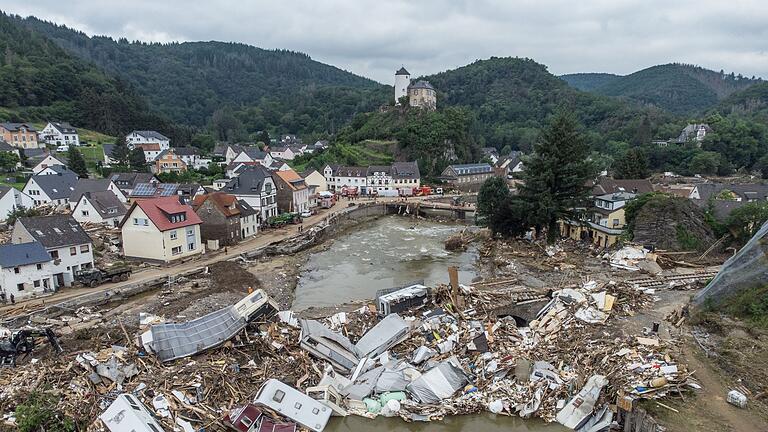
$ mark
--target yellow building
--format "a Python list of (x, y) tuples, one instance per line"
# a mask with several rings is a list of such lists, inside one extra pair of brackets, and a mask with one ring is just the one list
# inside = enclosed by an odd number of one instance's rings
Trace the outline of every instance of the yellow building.
[(588, 216), (583, 220), (565, 220), (560, 222), (561, 235), (576, 240), (588, 241), (600, 247), (609, 247), (615, 244), (623, 233), (626, 226), (625, 211), (625, 206), (627, 202), (636, 197), (636, 194), (625, 192), (602, 195), (595, 198), (594, 207), (590, 209)]
[(202, 243), (200, 228), (202, 221), (189, 205), (182, 204), (177, 196), (171, 196), (137, 200), (133, 203), (126, 216), (120, 224), (124, 257), (163, 262), (168, 262), (186, 258), (203, 253), (204, 249)]

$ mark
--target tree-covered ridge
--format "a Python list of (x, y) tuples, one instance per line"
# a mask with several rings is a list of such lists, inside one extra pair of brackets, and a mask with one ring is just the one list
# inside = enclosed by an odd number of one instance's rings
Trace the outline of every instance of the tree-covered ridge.
[(660, 126), (672, 120), (672, 116), (657, 109), (638, 108), (624, 102), (579, 91), (568, 86), (566, 82), (548, 72), (545, 66), (530, 59), (493, 57), (487, 60), (481, 60), (463, 67), (426, 77), (438, 90), (438, 106), (455, 106), (466, 107), (474, 113), (476, 120), (472, 132), (478, 136), (481, 145), (529, 151), (538, 139), (540, 132), (548, 122), (551, 115), (559, 108), (571, 111), (588, 132), (586, 136), (587, 143), (597, 148), (610, 140), (629, 142), (635, 134), (638, 126), (644, 118), (650, 119), (650, 133), (654, 133)]
[(572, 87), (584, 91), (593, 91), (621, 77), (620, 75), (608, 73), (575, 73), (562, 75), (559, 77), (568, 83)]
[(138, 126), (164, 128), (166, 122), (152, 113), (141, 98), (133, 92), (129, 86), (119, 80), (108, 76), (95, 67), (70, 55), (49, 40), (18, 24), (14, 19), (0, 12), (0, 93), (0, 106), (10, 108), (13, 117), (2, 119), (12, 121), (43, 121), (51, 119), (61, 119), (77, 125), (110, 134), (115, 134)]
[(679, 114), (701, 113), (716, 106), (718, 101), (733, 93), (744, 89), (761, 81), (754, 77), (748, 78), (732, 73), (717, 72), (693, 65), (672, 63), (664, 65), (655, 66), (612, 80), (604, 85), (595, 89), (597, 93), (610, 96), (623, 97), (647, 105), (655, 106)]
[[(302, 133), (338, 128), (360, 110), (368, 110), (385, 101), (384, 93), (385, 87), (371, 80), (313, 60), (305, 54), (283, 50), (267, 50), (240, 43), (212, 42), (156, 43), (130, 42), (125, 39), (114, 40), (108, 37), (90, 37), (81, 32), (30, 17), (20, 20), (28, 27), (45, 35), (66, 50), (97, 65), (132, 84), (158, 110), (178, 122), (194, 125), (203, 125), (214, 111), (225, 104), (238, 108), (259, 107), (264, 113), (266, 127)], [(311, 126), (306, 125), (316, 120), (301, 118), (301, 116), (324, 115), (323, 121)], [(332, 99), (335, 91), (345, 92), (341, 100)]]
[(742, 91), (734, 93), (722, 101), (716, 110), (724, 115), (738, 115), (748, 117), (760, 122), (768, 123), (768, 82), (763, 82), (749, 87)]

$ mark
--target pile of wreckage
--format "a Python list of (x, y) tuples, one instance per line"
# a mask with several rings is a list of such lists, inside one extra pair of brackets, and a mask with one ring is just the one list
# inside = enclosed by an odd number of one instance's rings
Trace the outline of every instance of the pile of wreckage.
[[(11, 375), (0, 375), (0, 404), (6, 408), (31, 388), (50, 386), (60, 395), (59, 409), (70, 417), (97, 422), (96, 427), (112, 431), (207, 430), (229, 427), (242, 431), (292, 431), (299, 427), (320, 432), (332, 416), (400, 417), (408, 421), (432, 421), (448, 416), (484, 412), (556, 421), (569, 428), (585, 431), (604, 431), (616, 420), (610, 407), (641, 399), (659, 398), (699, 387), (684, 366), (674, 362), (662, 340), (650, 332), (641, 336), (625, 336), (605, 324), (616, 316), (626, 317), (652, 301), (649, 296), (627, 284), (587, 282), (541, 296), (516, 287), (485, 289), (455, 284), (431, 289), (419, 284), (380, 292), (375, 303), (352, 312), (342, 312), (321, 320), (299, 318), (291, 311), (277, 311), (277, 305), (261, 290), (254, 291), (238, 303), (185, 323), (162, 322), (160, 317), (141, 317), (146, 329), (136, 338), (125, 332), (126, 345), (113, 344), (97, 352), (79, 352), (70, 361), (63, 357), (51, 365), (42, 361), (19, 368)], [(12, 411), (4, 417), (12, 425)]]

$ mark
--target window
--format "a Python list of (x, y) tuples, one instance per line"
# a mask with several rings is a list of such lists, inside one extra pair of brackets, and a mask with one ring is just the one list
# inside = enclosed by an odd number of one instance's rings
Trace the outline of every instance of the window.
[(14, 267), (14, 272), (15, 274), (19, 274), (20, 272), (20, 268), (18, 267)]
[(85, 244), (80, 246), (80, 252), (82, 253), (86, 253), (90, 251), (89, 245)]
[(82, 216), (86, 217), (89, 216), (89, 211), (87, 210), (82, 210), (81, 212)]
[(50, 255), (52, 259), (56, 260), (59, 259), (59, 255), (58, 251), (54, 250), (55, 251), (50, 251)]
[(286, 393), (280, 390), (277, 390), (274, 394), (272, 400), (279, 403), (282, 402), (283, 399)]
[(196, 243), (192, 242), (188, 244), (188, 250), (191, 251), (195, 250), (195, 244)]
[(190, 227), (186, 230), (187, 237), (188, 236), (193, 236), (194, 234), (194, 228)]
[(170, 232), (170, 239), (172, 240), (176, 240), (177, 238), (177, 232), (178, 231), (174, 230)]
[(77, 253), (77, 248), (75, 247), (70, 247), (70, 254), (71, 256), (75, 256)]
[(23, 283), (19, 283), (18, 285), (17, 283), (17, 291), (24, 291), (24, 285)]
[(240, 420), (241, 423), (247, 427), (250, 427), (251, 423), (252, 425), (252, 420), (245, 415), (243, 415)]
[(36, 280), (33, 282), (33, 286), (36, 288), (39, 288), (41, 284), (40, 280)]
[(177, 255), (182, 253), (182, 248), (181, 246), (177, 246), (172, 248), (172, 255)]
[(36, 266), (37, 270), (42, 270), (42, 264), (37, 264)]
[(302, 405), (301, 403), (297, 402), (296, 402), (294, 406), (294, 408), (298, 410), (301, 409)]

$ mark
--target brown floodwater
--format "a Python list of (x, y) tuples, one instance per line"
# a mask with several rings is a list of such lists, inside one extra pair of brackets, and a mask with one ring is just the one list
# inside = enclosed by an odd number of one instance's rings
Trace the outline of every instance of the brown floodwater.
[(427, 422), (406, 422), (399, 418), (390, 418), (378, 417), (373, 420), (357, 416), (350, 416), (343, 418), (332, 418), (324, 432), (416, 432), (452, 432), (467, 431), (490, 432), (562, 432), (570, 430), (557, 423), (548, 424), (536, 419), (522, 419), (518, 417), (499, 416), (488, 414), (448, 417), (441, 421)]

